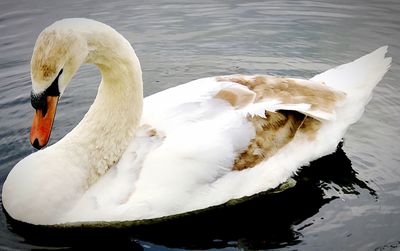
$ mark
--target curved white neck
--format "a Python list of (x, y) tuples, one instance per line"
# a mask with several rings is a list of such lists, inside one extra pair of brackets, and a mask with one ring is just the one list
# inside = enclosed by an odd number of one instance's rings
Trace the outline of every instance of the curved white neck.
[(79, 166), (85, 167), (89, 167), (89, 184), (93, 183), (99, 176), (103, 174), (113, 165), (117, 162), (125, 150), (134, 135), (141, 118), (143, 97), (142, 74), (139, 61), (129, 42), (113, 29), (105, 25), (100, 31), (89, 33), (83, 33), (86, 37), (89, 49), (89, 53), (86, 59), (86, 63), (92, 63), (97, 65), (101, 72), (102, 78), (96, 98), (89, 110), (80, 123), (58, 143), (53, 146), (67, 145), (80, 156), (79, 162)]

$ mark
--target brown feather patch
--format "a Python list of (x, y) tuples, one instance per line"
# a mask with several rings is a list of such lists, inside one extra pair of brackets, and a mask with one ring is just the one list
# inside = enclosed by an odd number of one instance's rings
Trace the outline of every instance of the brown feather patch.
[(253, 103), (255, 101), (256, 95), (253, 91), (243, 88), (224, 88), (217, 93), (214, 98), (216, 98), (221, 99), (226, 101), (232, 106), (236, 108), (240, 108), (244, 107), (249, 104)]
[(249, 121), (253, 124), (256, 130), (256, 136), (250, 143), (247, 149), (241, 153), (239, 155), (235, 160), (233, 170), (241, 170), (253, 167), (263, 161), (270, 157), (292, 140), (296, 133), (303, 133), (311, 139), (315, 136), (315, 134), (320, 127), (321, 122), (298, 112), (292, 111), (281, 111), (279, 112), (266, 112), (266, 118), (258, 116), (248, 116)]
[[(266, 118), (258, 116), (248, 116), (248, 120), (254, 125), (256, 132), (256, 136), (250, 143), (247, 149), (238, 155), (235, 161), (233, 170), (241, 170), (253, 167), (273, 155), (292, 140), (297, 133), (305, 134), (311, 140), (314, 138), (321, 125), (320, 121), (295, 111), (279, 111), (277, 112), (266, 112)], [(320, 110), (326, 112), (333, 112), (337, 103), (345, 97), (344, 93), (336, 91), (321, 83), (316, 83), (311, 81), (269, 76), (249, 76), (235, 75), (229, 76), (216, 77), (217, 81), (224, 81), (237, 83), (245, 86), (256, 94), (255, 102), (260, 102), (266, 99), (278, 99), (287, 104), (295, 104), (306, 103), (311, 105), (311, 109)], [(227, 97), (228, 100), (232, 97)]]
[(255, 102), (259, 102), (268, 99), (278, 99), (287, 104), (297, 104), (306, 103), (311, 105), (311, 110), (320, 110), (326, 112), (332, 112), (336, 106), (337, 102), (341, 100), (345, 97), (344, 93), (334, 90), (327, 86), (321, 83), (317, 83), (306, 80), (302, 81), (288, 78), (269, 76), (250, 76), (235, 75), (231, 76), (223, 76), (215, 78), (218, 81), (225, 81), (237, 83), (247, 87), (256, 94)]

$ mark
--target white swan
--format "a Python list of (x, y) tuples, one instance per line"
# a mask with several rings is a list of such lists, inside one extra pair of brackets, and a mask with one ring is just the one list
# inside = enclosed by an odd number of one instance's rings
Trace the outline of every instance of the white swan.
[(334, 151), (349, 125), (357, 121), (362, 114), (373, 89), (388, 69), (392, 59), (384, 57), (387, 49), (383, 47), (353, 62), (330, 70), (307, 80), (261, 76), (243, 76), (239, 75), (204, 78), (147, 97), (142, 105), (142, 74), (139, 62), (129, 42), (108, 25), (88, 19), (64, 19), (49, 26), (38, 36), (31, 62), (32, 89), (32, 104), (36, 109), (31, 134), (31, 143), (39, 148), (46, 144), (50, 133), (58, 99), (82, 63), (96, 64), (101, 71), (102, 79), (95, 101), (79, 125), (57, 143), (24, 158), (13, 168), (4, 184), (2, 196), (5, 209), (15, 219), (34, 224), (53, 224), (88, 221), (119, 221), (151, 218), (189, 211), (223, 203), (231, 199), (249, 195), (276, 187), (294, 174), (298, 169), (311, 161)]

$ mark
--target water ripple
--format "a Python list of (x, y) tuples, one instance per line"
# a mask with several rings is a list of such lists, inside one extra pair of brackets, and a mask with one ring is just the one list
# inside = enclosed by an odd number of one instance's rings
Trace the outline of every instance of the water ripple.
[[(49, 0), (27, 1), (1, 0), (0, 8), (0, 181), (4, 181), (7, 174), (18, 161), (33, 151), (28, 142), (29, 127), (31, 122), (32, 110), (29, 103), (30, 83), (29, 63), (36, 37), (43, 28), (58, 19), (68, 17), (89, 17), (108, 23), (122, 33), (133, 44), (142, 64), (145, 83), (144, 90), (147, 95), (202, 77), (238, 73), (248, 74), (261, 73), (299, 77), (311, 77), (315, 74), (340, 64), (348, 62), (382, 45), (389, 44), (389, 53), (393, 58), (392, 68), (377, 88), (363, 118), (349, 130), (345, 137), (344, 148), (353, 168), (358, 174), (352, 173), (350, 177), (364, 181), (349, 185), (346, 174), (339, 181), (331, 182), (321, 177), (303, 194), (299, 193), (297, 197), (306, 201), (309, 195), (315, 195), (315, 201), (294, 203), (289, 201), (292, 211), (283, 220), (293, 214), (301, 215), (296, 222), (289, 223), (289, 230), (269, 235), (260, 240), (241, 238), (220, 242), (218, 238), (202, 247), (249, 249), (256, 247), (301, 249), (370, 250), (376, 248), (384, 249), (393, 243), (397, 245), (400, 214), (400, 172), (398, 168), (400, 161), (400, 119), (398, 115), (400, 104), (400, 88), (398, 84), (400, 77), (400, 20), (397, 16), (400, 11), (398, 0), (371, 1), (355, 0), (350, 3), (344, 0), (333, 1), (241, 1), (237, 0), (220, 2), (210, 1), (175, 1), (166, 3), (159, 1), (105, 1), (89, 0), (53, 1)], [(98, 70), (93, 67), (84, 66), (73, 80), (60, 102), (52, 143), (61, 138), (77, 124), (93, 101), (100, 78)], [(0, 219), (0, 249), (28, 249), (36, 247), (10, 230), (2, 213)], [(243, 206), (241, 214), (253, 215), (254, 211)], [(152, 243), (144, 243), (149, 247), (167, 249)], [(264, 214), (254, 215), (264, 220)], [(182, 243), (174, 243), (176, 247), (182, 247)], [(338, 177), (332, 172), (329, 177)], [(376, 190), (375, 197), (370, 190)], [(280, 204), (265, 207), (284, 206)]]

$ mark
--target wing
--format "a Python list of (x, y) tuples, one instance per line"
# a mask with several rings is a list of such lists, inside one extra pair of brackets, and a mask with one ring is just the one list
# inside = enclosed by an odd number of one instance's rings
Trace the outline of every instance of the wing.
[[(307, 134), (311, 139), (320, 127), (320, 122), (335, 119), (336, 109), (341, 103), (345, 96), (342, 92), (336, 91), (321, 82), (306, 80), (259, 75), (255, 76), (233, 75), (201, 79), (176, 87), (167, 90), (149, 97), (145, 99), (144, 123), (148, 124), (167, 135), (167, 139), (172, 142), (170, 147), (176, 150), (176, 155), (180, 156), (178, 151), (187, 152), (188, 148), (178, 150), (175, 145), (189, 145), (195, 148), (190, 153), (197, 156), (199, 149), (214, 149), (218, 153), (218, 149), (222, 149), (228, 145), (233, 145), (234, 163), (224, 167), (232, 170), (242, 170), (252, 167), (266, 160), (291, 141), (298, 132)], [(208, 138), (213, 138), (210, 145)]]

